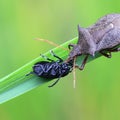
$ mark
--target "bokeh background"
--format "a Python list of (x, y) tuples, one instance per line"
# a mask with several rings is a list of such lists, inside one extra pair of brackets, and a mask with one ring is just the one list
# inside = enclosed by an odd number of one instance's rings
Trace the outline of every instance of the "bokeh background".
[[(118, 0), (77, 0), (72, 1), (68, 0), (4, 0), (0, 0), (0, 76), (1, 78), (17, 69), (38, 56), (40, 53), (44, 53), (53, 48), (55, 48), (47, 43), (33, 40), (38, 37), (47, 39), (59, 44), (61, 44), (77, 36), (77, 24), (79, 24), (83, 27), (87, 27), (94, 23), (97, 19), (106, 14), (111, 13), (120, 13), (120, 1)], [(59, 84), (50, 89), (47, 86), (52, 83), (50, 82), (14, 99), (5, 103), (0, 106), (0, 120), (66, 120), (120, 120), (120, 57), (120, 53), (114, 53), (112, 58), (108, 59), (103, 57), (99, 58), (94, 61), (87, 64), (85, 70), (83, 71), (76, 70), (76, 76), (77, 84), (75, 89), (73, 89), (73, 75), (71, 74), (65, 77), (60, 80)]]

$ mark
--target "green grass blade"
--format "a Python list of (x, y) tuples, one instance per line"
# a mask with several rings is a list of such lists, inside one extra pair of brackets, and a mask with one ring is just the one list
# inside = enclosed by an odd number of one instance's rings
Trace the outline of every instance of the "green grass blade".
[[(17, 70), (1, 79), (0, 80), (0, 104), (12, 99), (33, 89), (45, 83), (46, 82), (48, 82), (48, 80), (35, 76), (37, 75), (32, 75), (26, 76), (26, 74), (30, 72), (31, 70), (32, 72), (32, 67), (34, 64), (35, 63), (39, 61), (44, 60), (41, 56), (33, 60)], [(57, 47), (53, 49), (54, 53), (59, 56), (65, 60), (68, 57), (69, 51), (61, 49), (60, 47)], [(61, 45), (62, 47), (67, 48), (68, 44), (72, 43), (76, 43), (77, 41), (77, 37)], [(80, 65), (82, 60), (84, 56), (80, 57), (78, 57), (77, 61), (77, 65), (78, 64)], [(50, 52), (45, 53), (47, 54), (43, 54), (52, 59), (56, 59), (50, 55)], [(92, 60), (96, 58), (101, 55), (96, 55), (97, 56), (93, 58), (91, 57), (90, 56), (88, 61)], [(47, 86), (46, 87), (47, 89)]]

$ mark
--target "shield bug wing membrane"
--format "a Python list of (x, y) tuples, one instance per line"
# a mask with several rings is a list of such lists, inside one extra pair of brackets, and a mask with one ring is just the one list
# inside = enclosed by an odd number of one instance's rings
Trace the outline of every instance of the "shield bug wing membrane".
[[(96, 44), (98, 44), (101, 40), (104, 35), (108, 33), (106, 32), (108, 32), (112, 29), (113, 29), (113, 21), (117, 20), (118, 21), (119, 21), (118, 18), (119, 20), (120, 14), (110, 14), (108, 15), (107, 15), (99, 19), (95, 24), (88, 28), (87, 28), (92, 36), (93, 36), (94, 39)], [(114, 22), (114, 23), (118, 23), (119, 22)]]
[(113, 24), (109, 23), (111, 24), (103, 24), (99, 26), (95, 26), (93, 30), (93, 27), (92, 29), (88, 28), (88, 29), (90, 33), (94, 39), (93, 39), (96, 44), (99, 44), (100, 40), (101, 41), (105, 34), (107, 34), (109, 31), (113, 29)]
[[(101, 40), (97, 46), (97, 51), (105, 50), (109, 49), (107, 50), (112, 49), (114, 49), (112, 48), (120, 44), (120, 29), (116, 28), (114, 28), (114, 29), (110, 31), (105, 35), (104, 36), (102, 39), (102, 42)], [(118, 35), (119, 33), (119, 37)]]
[(93, 36), (94, 39), (96, 44), (100, 44), (98, 43), (101, 42), (104, 36), (108, 33), (115, 28), (116, 25), (117, 27), (120, 26), (120, 14), (109, 14), (99, 19), (95, 24), (88, 28), (87, 28), (92, 36)]
[(112, 29), (104, 35), (102, 39), (99, 43), (97, 47), (97, 51), (104, 50), (104, 49), (107, 50), (113, 50), (116, 46), (120, 45), (120, 16), (118, 17), (112, 21), (112, 22), (109, 26), (111, 25), (112, 27)]

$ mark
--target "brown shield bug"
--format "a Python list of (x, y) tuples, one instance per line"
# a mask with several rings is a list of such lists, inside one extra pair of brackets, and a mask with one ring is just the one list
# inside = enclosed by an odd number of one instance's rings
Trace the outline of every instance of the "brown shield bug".
[(76, 64), (76, 67), (79, 67), (80, 70), (83, 70), (89, 55), (94, 56), (97, 51), (106, 57), (110, 58), (111, 56), (111, 52), (115, 52), (120, 51), (120, 48), (118, 48), (118, 45), (120, 45), (120, 14), (109, 14), (105, 16), (98, 20), (98, 22), (91, 26), (87, 28), (83, 28), (78, 25), (78, 41), (76, 45), (74, 44), (70, 44), (68, 45), (69, 49), (72, 47), (72, 49), (69, 55), (68, 60), (68, 61), (74, 59), (78, 56), (83, 55), (85, 55), (85, 57), (81, 65), (82, 66), (77, 66)]

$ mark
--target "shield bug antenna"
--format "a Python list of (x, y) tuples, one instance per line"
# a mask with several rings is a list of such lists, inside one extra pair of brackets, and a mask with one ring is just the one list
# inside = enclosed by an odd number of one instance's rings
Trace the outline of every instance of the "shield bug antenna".
[(51, 59), (46, 56), (42, 55), (41, 56), (46, 59), (46, 61), (42, 61), (35, 63), (33, 67), (33, 71), (26, 75), (34, 74), (38, 76), (39, 77), (45, 78), (49, 80), (57, 78), (57, 80), (51, 85), (47, 87), (52, 87), (59, 81), (61, 77), (63, 77), (67, 75), (71, 72), (73, 67), (73, 63), (72, 60), (68, 62), (64, 62), (62, 58), (61, 58), (55, 54), (53, 53), (55, 52), (51, 51), (51, 55), (52, 55), (59, 60), (55, 61)]
[(76, 80), (75, 67), (76, 58), (75, 56), (73, 63), (73, 88), (75, 88), (76, 84)]
[(60, 45), (53, 42), (52, 41), (40, 38), (36, 38), (35, 40), (39, 40), (40, 41), (49, 43), (49, 44), (54, 46), (57, 47), (61, 48), (68, 51), (70, 50), (67, 48), (65, 48), (61, 46)]
[(78, 41), (76, 45), (71, 44), (67, 46), (70, 50), (72, 48), (71, 52), (70, 53), (67, 61), (71, 60), (78, 56), (85, 55), (85, 57), (80, 67), (76, 65), (80, 70), (83, 70), (89, 56), (90, 55), (94, 57), (94, 56), (97, 52), (108, 58), (112, 57), (111, 56), (111, 52), (115, 52), (120, 51), (120, 48), (118, 48), (120, 45), (120, 14), (108, 14), (100, 19), (93, 25), (87, 28), (83, 28), (78, 25)]

